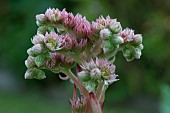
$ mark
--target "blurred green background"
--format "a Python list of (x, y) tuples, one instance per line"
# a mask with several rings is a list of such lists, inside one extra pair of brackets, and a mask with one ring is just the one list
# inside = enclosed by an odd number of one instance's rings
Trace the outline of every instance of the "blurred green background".
[(64, 82), (59, 79), (58, 76), (46, 71), (49, 76), (44, 80), (24, 80), (24, 75), (26, 68), (23, 61), (27, 58), (26, 50), (32, 46), (31, 39), (36, 33), (35, 14), (44, 13), (47, 8), (52, 7), (58, 7), (61, 11), (64, 7), (69, 11), (75, 14), (80, 13), (85, 16), (91, 21), (96, 19), (101, 15), (105, 16), (109, 15), (113, 18), (117, 18), (119, 22), (121, 22), (123, 28), (128, 27), (134, 29), (135, 33), (139, 33), (143, 34), (143, 41), (144, 47), (143, 54), (140, 60), (135, 60), (131, 62), (128, 62), (123, 58), (121, 53), (119, 53), (115, 63), (117, 67), (116, 72), (121, 80), (113, 84), (112, 84), (106, 94), (105, 109), (105, 113), (170, 113), (170, 39), (170, 0), (1, 0), (0, 3), (0, 113), (71, 113), (71, 110), (68, 101), (72, 94), (72, 85), (68, 82)]

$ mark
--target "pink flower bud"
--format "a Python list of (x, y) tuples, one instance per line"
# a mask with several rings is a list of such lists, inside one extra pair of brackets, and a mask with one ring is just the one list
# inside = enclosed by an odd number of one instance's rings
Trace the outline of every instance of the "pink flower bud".
[(40, 44), (44, 43), (44, 35), (40, 34), (38, 34), (34, 36), (32, 40), (32, 43), (35, 44)]
[(35, 44), (32, 48), (33, 53), (37, 55), (43, 53), (44, 52), (44, 48), (42, 44)]
[(96, 22), (100, 24), (101, 25), (105, 26), (106, 21), (104, 17), (102, 16), (100, 16), (97, 20), (96, 18)]
[(92, 29), (93, 33), (97, 35), (97, 34), (100, 30), (104, 28), (104, 26), (98, 23), (93, 21), (92, 24)]
[(100, 37), (103, 39), (108, 39), (112, 34), (110, 30), (108, 29), (102, 29), (100, 32)]
[(61, 43), (62, 48), (66, 50), (70, 50), (72, 47), (72, 40), (69, 34), (67, 34), (62, 36), (61, 35), (62, 41), (62, 45)]
[(35, 45), (31, 48), (28, 49), (27, 52), (30, 56), (34, 56), (33, 57), (42, 53), (43, 53), (44, 49), (43, 45), (41, 44), (37, 44)]
[(142, 44), (142, 35), (140, 34), (138, 34), (134, 36), (134, 42), (137, 46), (138, 45)]
[(73, 27), (75, 25), (74, 16), (72, 13), (68, 13), (65, 8), (64, 10), (63, 8), (63, 11), (61, 13), (61, 20), (64, 26), (72, 28), (70, 27)]
[(59, 20), (60, 20), (61, 16), (61, 12), (57, 9), (52, 8), (54, 9), (52, 9), (50, 8), (46, 10), (45, 15), (48, 19), (49, 20), (53, 22), (55, 22)]
[(24, 78), (27, 79), (33, 79), (34, 77), (35, 75), (36, 77), (36, 69), (28, 69), (25, 74)]
[(72, 51), (73, 51), (78, 53), (83, 51), (87, 45), (87, 39), (80, 39), (80, 41), (77, 40), (79, 39), (72, 39)]
[(25, 64), (27, 68), (30, 68), (35, 66), (34, 57), (30, 56), (29, 55), (26, 61), (25, 59)]
[(82, 98), (73, 99), (72, 101), (70, 98), (71, 109), (72, 107), (72, 113), (85, 113), (86, 109), (86, 103), (85, 98), (81, 97)]
[(125, 29), (117, 34), (122, 37), (124, 40), (124, 42), (129, 42), (133, 41), (134, 35), (134, 30), (132, 30), (128, 28)]
[(88, 37), (86, 36), (90, 37), (92, 33), (91, 24), (90, 25), (89, 21), (87, 21), (85, 17), (81, 18), (83, 17), (79, 14), (78, 13), (75, 17), (75, 24), (74, 31), (76, 34), (78, 38), (83, 37)]
[(36, 14), (37, 25), (40, 26), (44, 24), (47, 20), (47, 19), (44, 14), (38, 14), (37, 16)]
[(121, 31), (122, 29), (120, 22), (116, 22), (118, 21), (115, 19), (111, 19), (111, 21), (109, 23), (109, 28), (115, 33), (117, 33)]

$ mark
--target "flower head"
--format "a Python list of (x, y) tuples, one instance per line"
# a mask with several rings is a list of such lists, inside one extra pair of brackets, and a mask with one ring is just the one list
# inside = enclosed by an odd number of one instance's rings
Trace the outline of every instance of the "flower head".
[(46, 32), (44, 42), (46, 46), (46, 47), (52, 51), (63, 49), (61, 48), (62, 42), (62, 38), (60, 38), (60, 36), (54, 32), (49, 32), (51, 33)]
[(72, 51), (77, 52), (82, 52), (85, 48), (87, 45), (87, 39), (85, 38), (79, 40), (75, 38), (73, 39), (72, 40)]
[(129, 42), (133, 41), (134, 37), (134, 30), (127, 28), (122, 31), (117, 34), (122, 37), (124, 40), (124, 42)]
[(56, 21), (60, 20), (61, 16), (61, 12), (58, 10), (60, 9), (56, 9), (52, 8), (54, 9), (48, 8), (50, 9), (47, 9), (45, 13), (45, 17), (49, 19), (47, 20), (49, 20), (53, 22), (57, 22)]
[(25, 59), (25, 64), (27, 68), (30, 68), (35, 66), (35, 64), (34, 57), (30, 56), (29, 55), (26, 61)]
[(95, 22), (92, 22), (92, 28), (94, 32), (98, 32), (103, 29), (105, 28), (109, 28), (113, 33), (117, 33), (122, 30), (122, 28), (120, 22), (116, 22), (118, 21), (115, 19), (111, 19), (110, 16), (107, 16), (106, 19), (102, 16), (101, 15), (98, 19), (97, 18)]
[(37, 25), (40, 26), (44, 24), (47, 20), (46, 16), (43, 14), (38, 14), (37, 16), (36, 14)]
[(86, 109), (86, 105), (85, 98), (81, 97), (81, 98), (74, 99), (70, 99), (70, 101), (69, 101), (71, 105), (72, 109), (72, 112), (75, 113), (84, 113)]
[(34, 36), (32, 40), (32, 43), (35, 44), (40, 44), (44, 42), (44, 35), (40, 34), (38, 34)]
[(72, 39), (70, 35), (71, 34), (67, 34), (65, 35), (60, 35), (60, 36), (62, 40), (62, 45), (61, 43), (62, 48), (66, 50), (70, 50), (71, 49), (73, 44), (72, 43)]
[(35, 45), (27, 50), (27, 52), (30, 56), (34, 56), (33, 57), (43, 53), (45, 48), (44, 47), (42, 44), (35, 44)]
[(78, 13), (75, 17), (75, 24), (74, 31), (79, 39), (79, 37), (90, 37), (92, 33), (91, 26), (90, 22), (87, 20), (86, 21), (86, 17), (83, 17), (79, 14)]
[(61, 20), (64, 26), (65, 25), (67, 27), (73, 27), (75, 24), (75, 22), (74, 19), (75, 21), (74, 16), (72, 13), (69, 13), (65, 10), (67, 9), (63, 9), (61, 13)]
[[(84, 71), (88, 71), (93, 78), (95, 77), (99, 79), (102, 78), (106, 80), (110, 79), (111, 76), (115, 75), (115, 65), (114, 65), (106, 59), (102, 59), (96, 58), (94, 61), (93, 58), (90, 62), (86, 62), (81, 66), (83, 70)], [(115, 79), (116, 81), (116, 78)]]

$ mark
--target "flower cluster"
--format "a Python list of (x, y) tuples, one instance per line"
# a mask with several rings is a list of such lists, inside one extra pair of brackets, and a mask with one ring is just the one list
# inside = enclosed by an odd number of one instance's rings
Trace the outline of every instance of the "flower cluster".
[(89, 92), (94, 91), (96, 88), (98, 84), (98, 82), (104, 81), (106, 85), (112, 84), (113, 82), (119, 80), (115, 78), (118, 76), (115, 73), (115, 65), (114, 65), (106, 59), (102, 59), (96, 58), (94, 61), (93, 59), (89, 62), (85, 62), (85, 63), (81, 65), (82, 69), (82, 71), (78, 73), (78, 75), (80, 78), (84, 83), (84, 85)]
[(95, 22), (93, 20), (92, 25), (92, 27), (93, 35), (96, 37), (92, 39), (95, 40), (102, 40), (101, 43), (102, 46), (99, 48), (97, 49), (102, 50), (102, 51), (97, 54), (103, 53), (106, 53), (112, 51), (113, 49), (117, 49), (117, 47), (118, 45), (123, 43), (123, 39), (119, 36), (118, 35), (118, 34), (122, 29), (120, 22), (117, 22), (117, 19), (111, 19), (110, 16), (107, 16), (106, 19), (102, 16), (98, 18)]
[[(91, 23), (84, 17), (78, 13), (75, 17), (72, 13), (68, 12), (64, 9), (61, 11), (58, 9), (54, 9), (49, 8), (44, 14), (40, 14), (36, 16), (37, 24), (39, 27), (36, 35), (32, 38), (33, 47), (29, 48), (27, 52), (29, 56), (25, 63), (28, 69), (26, 73), (25, 78), (44, 78), (42, 77), (33, 76), (34, 73), (42, 73), (42, 69), (46, 69), (50, 70), (54, 72), (60, 72), (61, 67), (64, 68), (69, 69), (73, 67), (75, 63), (79, 64), (83, 70), (77, 74), (83, 82), (85, 87), (91, 91), (95, 90), (98, 85), (98, 81), (103, 81), (108, 84), (111, 84), (112, 82), (117, 80), (116, 77), (117, 75), (114, 74), (115, 70), (115, 66), (112, 63), (114, 62), (117, 51), (122, 51), (125, 58), (129, 61), (133, 60), (134, 58), (139, 59), (141, 55), (141, 50), (143, 49), (142, 40), (142, 35), (138, 34), (134, 35), (134, 30), (127, 28), (123, 30), (120, 22), (117, 22), (117, 19), (112, 19), (108, 15), (105, 19), (102, 15), (97, 19)], [(28, 73), (33, 73), (28, 76)], [(91, 61), (87, 60), (91, 58)]]
[[(79, 89), (81, 94), (83, 97), (82, 99), (78, 99), (70, 100), (71, 105), (73, 113), (80, 113), (85, 112), (91, 113), (96, 110), (100, 113), (102, 112), (101, 107), (104, 101), (104, 96), (105, 92), (109, 85), (118, 80), (115, 71), (115, 67), (114, 63), (116, 56), (117, 52), (122, 51), (125, 58), (129, 61), (140, 58), (143, 47), (142, 42), (142, 34), (135, 34), (133, 30), (127, 28), (123, 30), (121, 24), (116, 20), (118, 19), (113, 19), (108, 16), (105, 19), (102, 15), (97, 19), (95, 21), (89, 22), (86, 18), (79, 14), (78, 13), (75, 17), (72, 13), (68, 12), (64, 8), (61, 12), (59, 9), (54, 9), (48, 8), (44, 14), (40, 14), (36, 15), (36, 22), (38, 26), (37, 33), (31, 40), (33, 44), (33, 46), (27, 50), (28, 55), (29, 55), (25, 62), (26, 67), (28, 68), (25, 74), (25, 79), (42, 79), (46, 78), (45, 74), (42, 70), (49, 70), (55, 73), (62, 73), (67, 74), (65, 78), (60, 76), (61, 79), (66, 80), (70, 78), (71, 82), (75, 84), (75, 87)], [(76, 75), (70, 70), (74, 67), (77, 69)]]
[(36, 16), (37, 21), (37, 25), (39, 26), (38, 32), (45, 33), (41, 31), (48, 31), (55, 30), (52, 28), (57, 28), (57, 31), (60, 33), (66, 33), (70, 31), (69, 29), (72, 29), (74, 31), (73, 35), (77, 38), (86, 38), (91, 36), (92, 32), (91, 25), (89, 21), (85, 19), (87, 18), (86, 17), (82, 17), (82, 15), (78, 14), (75, 17), (72, 13), (68, 13), (64, 8), (61, 12), (59, 9), (53, 9), (49, 8), (45, 13), (46, 14), (40, 14)]
[(115, 19), (111, 19), (110, 16), (107, 16), (106, 19), (102, 16), (100, 17), (97, 19), (96, 19), (95, 23), (93, 20), (92, 24), (92, 28), (94, 32), (95, 33), (99, 33), (101, 30), (106, 28), (110, 30), (115, 33), (117, 33), (122, 30), (122, 28), (120, 22), (116, 22), (118, 21)]
[(77, 98), (76, 100), (71, 100), (70, 98), (70, 101), (69, 101), (71, 105), (73, 113), (84, 113), (86, 109), (86, 105), (85, 100), (82, 96), (81, 98)]
[(124, 43), (122, 47), (123, 54), (127, 61), (130, 61), (134, 59), (134, 58), (139, 59), (140, 59), (141, 53), (142, 48), (143, 50), (142, 39), (142, 35), (140, 34), (136, 34), (135, 36), (134, 31), (135, 30), (132, 30), (128, 28), (125, 29), (117, 34), (119, 35), (119, 36), (123, 38), (124, 42), (122, 43)]

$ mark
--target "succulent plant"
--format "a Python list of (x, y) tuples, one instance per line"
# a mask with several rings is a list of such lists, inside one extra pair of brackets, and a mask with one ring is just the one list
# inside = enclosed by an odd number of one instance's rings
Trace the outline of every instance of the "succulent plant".
[[(37, 24), (38, 26), (37, 33), (32, 39), (33, 47), (29, 48), (27, 52), (29, 56), (25, 62), (26, 67), (28, 68), (25, 74), (25, 79), (42, 79), (46, 78), (45, 73), (42, 71), (46, 69), (56, 73), (64, 73), (67, 77), (58, 76), (63, 80), (69, 79), (74, 85), (74, 95), (73, 99), (70, 99), (71, 109), (72, 107), (72, 113), (103, 113), (104, 96), (107, 89), (111, 84), (119, 80), (118, 76), (115, 72), (116, 67), (114, 64), (117, 52), (122, 51), (123, 55), (128, 62), (134, 59), (139, 59), (141, 55), (141, 50), (143, 49), (142, 40), (142, 34), (134, 34), (134, 30), (127, 28), (123, 30), (120, 22), (117, 22), (117, 19), (112, 19), (108, 16), (105, 18), (101, 16), (93, 22), (90, 22), (80, 14), (77, 14), (75, 17), (72, 13), (68, 12), (64, 8), (61, 12), (59, 9), (50, 8), (43, 14), (36, 15)], [(77, 97), (75, 89), (79, 89), (82, 98)], [(73, 66), (77, 68), (77, 72), (73, 74), (72, 70)]]

